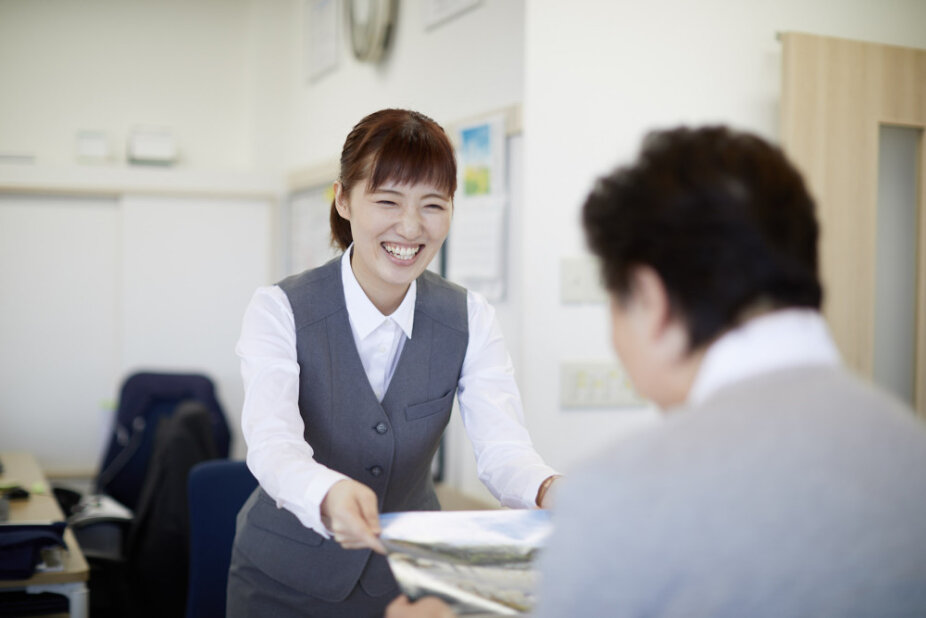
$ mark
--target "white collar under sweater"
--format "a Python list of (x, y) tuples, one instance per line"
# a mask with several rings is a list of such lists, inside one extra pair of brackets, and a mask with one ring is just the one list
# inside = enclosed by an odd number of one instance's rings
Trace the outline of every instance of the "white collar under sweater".
[(718, 390), (729, 384), (764, 373), (789, 368), (812, 365), (838, 365), (840, 361), (839, 353), (830, 335), (827, 324), (819, 312), (809, 309), (784, 309), (757, 316), (741, 326), (726, 333), (710, 346), (704, 356), (687, 400), (687, 405), (698, 405)]

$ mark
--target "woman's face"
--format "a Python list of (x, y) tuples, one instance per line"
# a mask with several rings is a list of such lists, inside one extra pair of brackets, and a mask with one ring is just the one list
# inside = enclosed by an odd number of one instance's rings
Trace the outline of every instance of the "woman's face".
[(452, 199), (445, 192), (428, 183), (400, 184), (388, 182), (368, 193), (366, 181), (357, 183), (348, 195), (343, 192), (340, 183), (335, 183), (336, 203), (339, 214), (350, 222), (354, 245), (351, 263), (355, 276), (369, 298), (386, 315), (391, 314), (401, 302), (408, 287), (424, 270), (438, 252), (448, 233), (452, 216)]

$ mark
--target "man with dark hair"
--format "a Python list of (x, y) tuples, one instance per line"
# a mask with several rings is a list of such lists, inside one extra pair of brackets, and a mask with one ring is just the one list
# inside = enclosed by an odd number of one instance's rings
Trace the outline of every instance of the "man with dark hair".
[(813, 203), (800, 176), (780, 151), (758, 137), (721, 128), (657, 132), (647, 137), (637, 162), (600, 180), (583, 207), (583, 221), (590, 247), (600, 259), (611, 300), (613, 344), (637, 389), (667, 412), (664, 424), (617, 446), (563, 483), (552, 539), (541, 562), (543, 585), (537, 616), (926, 616), (926, 432), (911, 410), (845, 371), (820, 313), (821, 287), (817, 272), (817, 227)]
[(656, 132), (647, 137), (637, 162), (600, 179), (585, 203), (582, 219), (591, 250), (600, 258), (611, 305), (613, 346), (638, 391), (666, 412), (663, 424), (616, 445), (564, 480), (556, 501), (554, 532), (540, 560), (542, 578), (536, 617), (696, 616), (926, 616), (926, 431), (910, 409), (844, 370), (819, 309), (822, 293), (817, 266), (818, 229), (812, 201), (799, 174), (778, 149), (755, 136), (717, 127)]

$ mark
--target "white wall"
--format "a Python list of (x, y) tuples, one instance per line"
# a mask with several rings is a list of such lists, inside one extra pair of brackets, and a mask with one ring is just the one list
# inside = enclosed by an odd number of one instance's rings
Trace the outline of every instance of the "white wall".
[(139, 123), (172, 127), (181, 151), (181, 165), (188, 167), (241, 169), (253, 166), (249, 115), (252, 80), (247, 72), (251, 67), (250, 0), (172, 0), (123, 2), (111, 0), (41, 0), (0, 0), (0, 152), (33, 153), (40, 164), (64, 165), (74, 163), (75, 134), (82, 129), (103, 130), (109, 135), (111, 147), (122, 162), (125, 157), (125, 144), (130, 128)]
[(789, 30), (926, 48), (926, 3), (907, 0), (841, 0), (828, 2), (736, 0), (656, 0), (652, 2), (527, 0), (524, 114), (526, 200), (523, 218), (523, 249), (524, 295), (531, 310), (523, 312), (522, 384), (533, 437), (539, 449), (555, 465), (568, 468), (595, 448), (654, 420), (654, 414), (642, 410), (614, 412), (562, 412), (558, 406), (558, 363), (564, 359), (609, 358), (609, 336), (605, 307), (570, 308), (559, 304), (556, 282), (560, 257), (585, 252), (579, 222), (580, 207), (594, 178), (634, 155), (642, 135), (649, 129), (682, 123), (724, 122), (775, 139), (778, 133), (781, 49), (774, 33)]
[(247, 119), (246, 132), (249, 137), (249, 152), (251, 165), (255, 170), (279, 173), (291, 167), (290, 153), (293, 131), (293, 98), (299, 84), (291, 80), (293, 68), (298, 62), (297, 49), (299, 30), (299, 22), (294, 13), (294, 0), (249, 0), (247, 65), (243, 68), (247, 81)]
[(0, 390), (0, 450), (26, 450), (34, 452), (45, 467), (93, 470), (101, 457), (104, 417), (112, 405), (119, 368), (118, 303), (121, 217), (117, 201), (111, 198), (82, 198), (0, 195)]

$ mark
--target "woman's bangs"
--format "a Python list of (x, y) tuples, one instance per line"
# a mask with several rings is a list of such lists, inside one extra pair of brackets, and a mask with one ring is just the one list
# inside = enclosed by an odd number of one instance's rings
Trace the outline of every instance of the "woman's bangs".
[(406, 185), (424, 183), (431, 184), (452, 198), (455, 192), (457, 179), (456, 165), (453, 152), (448, 143), (443, 144), (426, 136), (422, 139), (408, 140), (395, 139), (385, 143), (372, 163), (369, 186), (374, 189), (388, 182)]

